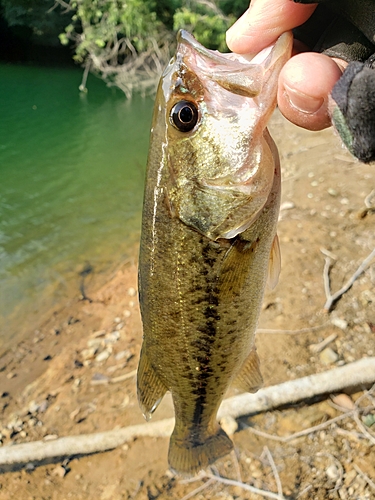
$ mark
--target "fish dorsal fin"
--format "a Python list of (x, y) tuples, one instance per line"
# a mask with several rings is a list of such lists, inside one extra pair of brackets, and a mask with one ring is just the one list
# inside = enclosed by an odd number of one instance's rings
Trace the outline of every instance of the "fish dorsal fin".
[(281, 256), (279, 242), (278, 235), (276, 234), (273, 241), (270, 254), (268, 269), (268, 279), (267, 283), (270, 288), (274, 289), (278, 282), (279, 277), (281, 268)]
[(143, 345), (141, 352), (137, 376), (137, 391), (139, 404), (146, 421), (150, 420), (153, 412), (155, 411), (168, 389), (167, 389), (158, 376), (155, 370), (152, 366), (147, 356), (145, 347)]
[(263, 384), (263, 378), (260, 371), (260, 361), (255, 347), (254, 346), (249, 355), (246, 359), (233, 383), (236, 388), (246, 392), (256, 392)]

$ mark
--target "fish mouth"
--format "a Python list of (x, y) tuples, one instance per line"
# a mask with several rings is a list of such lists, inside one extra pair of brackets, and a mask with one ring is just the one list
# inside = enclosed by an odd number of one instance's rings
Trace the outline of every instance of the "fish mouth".
[(284, 33), (274, 43), (255, 55), (241, 55), (233, 53), (222, 53), (205, 48), (189, 33), (185, 30), (179, 30), (177, 37), (177, 57), (187, 58), (191, 66), (205, 77), (214, 81), (221, 86), (232, 93), (248, 97), (254, 97), (260, 94), (266, 83), (272, 84), (272, 72), (278, 75), (282, 65), (290, 58), (293, 37), (291, 32)]

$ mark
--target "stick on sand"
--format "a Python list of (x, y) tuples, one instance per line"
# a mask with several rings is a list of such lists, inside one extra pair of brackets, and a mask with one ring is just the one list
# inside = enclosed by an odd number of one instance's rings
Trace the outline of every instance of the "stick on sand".
[[(297, 379), (261, 389), (255, 394), (243, 394), (224, 400), (218, 412), (219, 419), (225, 416), (230, 416), (234, 418), (274, 409), (282, 405), (291, 404), (320, 395), (334, 393), (357, 386), (375, 384), (375, 357), (370, 357), (324, 372)], [(169, 437), (173, 429), (174, 419), (170, 418), (164, 420), (93, 434), (64, 437), (51, 441), (39, 441), (0, 447), (0, 466), (19, 465), (38, 462), (48, 459), (88, 454), (110, 450), (120, 446), (138, 437)]]

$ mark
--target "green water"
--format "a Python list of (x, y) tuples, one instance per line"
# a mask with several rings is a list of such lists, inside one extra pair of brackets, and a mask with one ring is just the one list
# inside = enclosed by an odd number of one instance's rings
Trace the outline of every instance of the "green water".
[(126, 257), (139, 237), (144, 174), (153, 101), (136, 98), (128, 102), (120, 91), (109, 89), (100, 81), (91, 76), (88, 83), (89, 93), (82, 96), (77, 89), (82, 75), (80, 69), (51, 69), (22, 66), (0, 65), (0, 323), (0, 345), (17, 335), (21, 321), (27, 324), (29, 314), (34, 317), (43, 309), (65, 296), (72, 280), (78, 281), (78, 273), (88, 261), (97, 273)]

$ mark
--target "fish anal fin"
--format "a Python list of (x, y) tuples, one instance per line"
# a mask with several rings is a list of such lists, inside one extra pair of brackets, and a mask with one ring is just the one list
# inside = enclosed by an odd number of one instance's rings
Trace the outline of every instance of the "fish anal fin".
[(147, 421), (151, 418), (152, 414), (156, 409), (168, 389), (166, 387), (160, 379), (155, 370), (152, 366), (147, 356), (147, 351), (143, 345), (141, 352), (137, 375), (137, 391), (139, 404), (144, 416)]
[(171, 436), (168, 459), (170, 468), (177, 473), (187, 476), (192, 476), (201, 470), (206, 468), (220, 458), (230, 453), (233, 449), (233, 443), (221, 427), (217, 424), (217, 429), (215, 433), (211, 434), (200, 440), (196, 435), (193, 439), (189, 439), (189, 435), (186, 439), (180, 439), (175, 429)]
[(257, 353), (255, 347), (254, 347), (246, 359), (233, 383), (234, 386), (238, 389), (247, 392), (256, 392), (263, 384), (263, 378), (260, 371), (260, 361)]
[(276, 234), (273, 241), (270, 254), (268, 269), (268, 279), (267, 283), (270, 288), (274, 289), (278, 282), (279, 277), (281, 268), (281, 256), (279, 242), (278, 235)]

